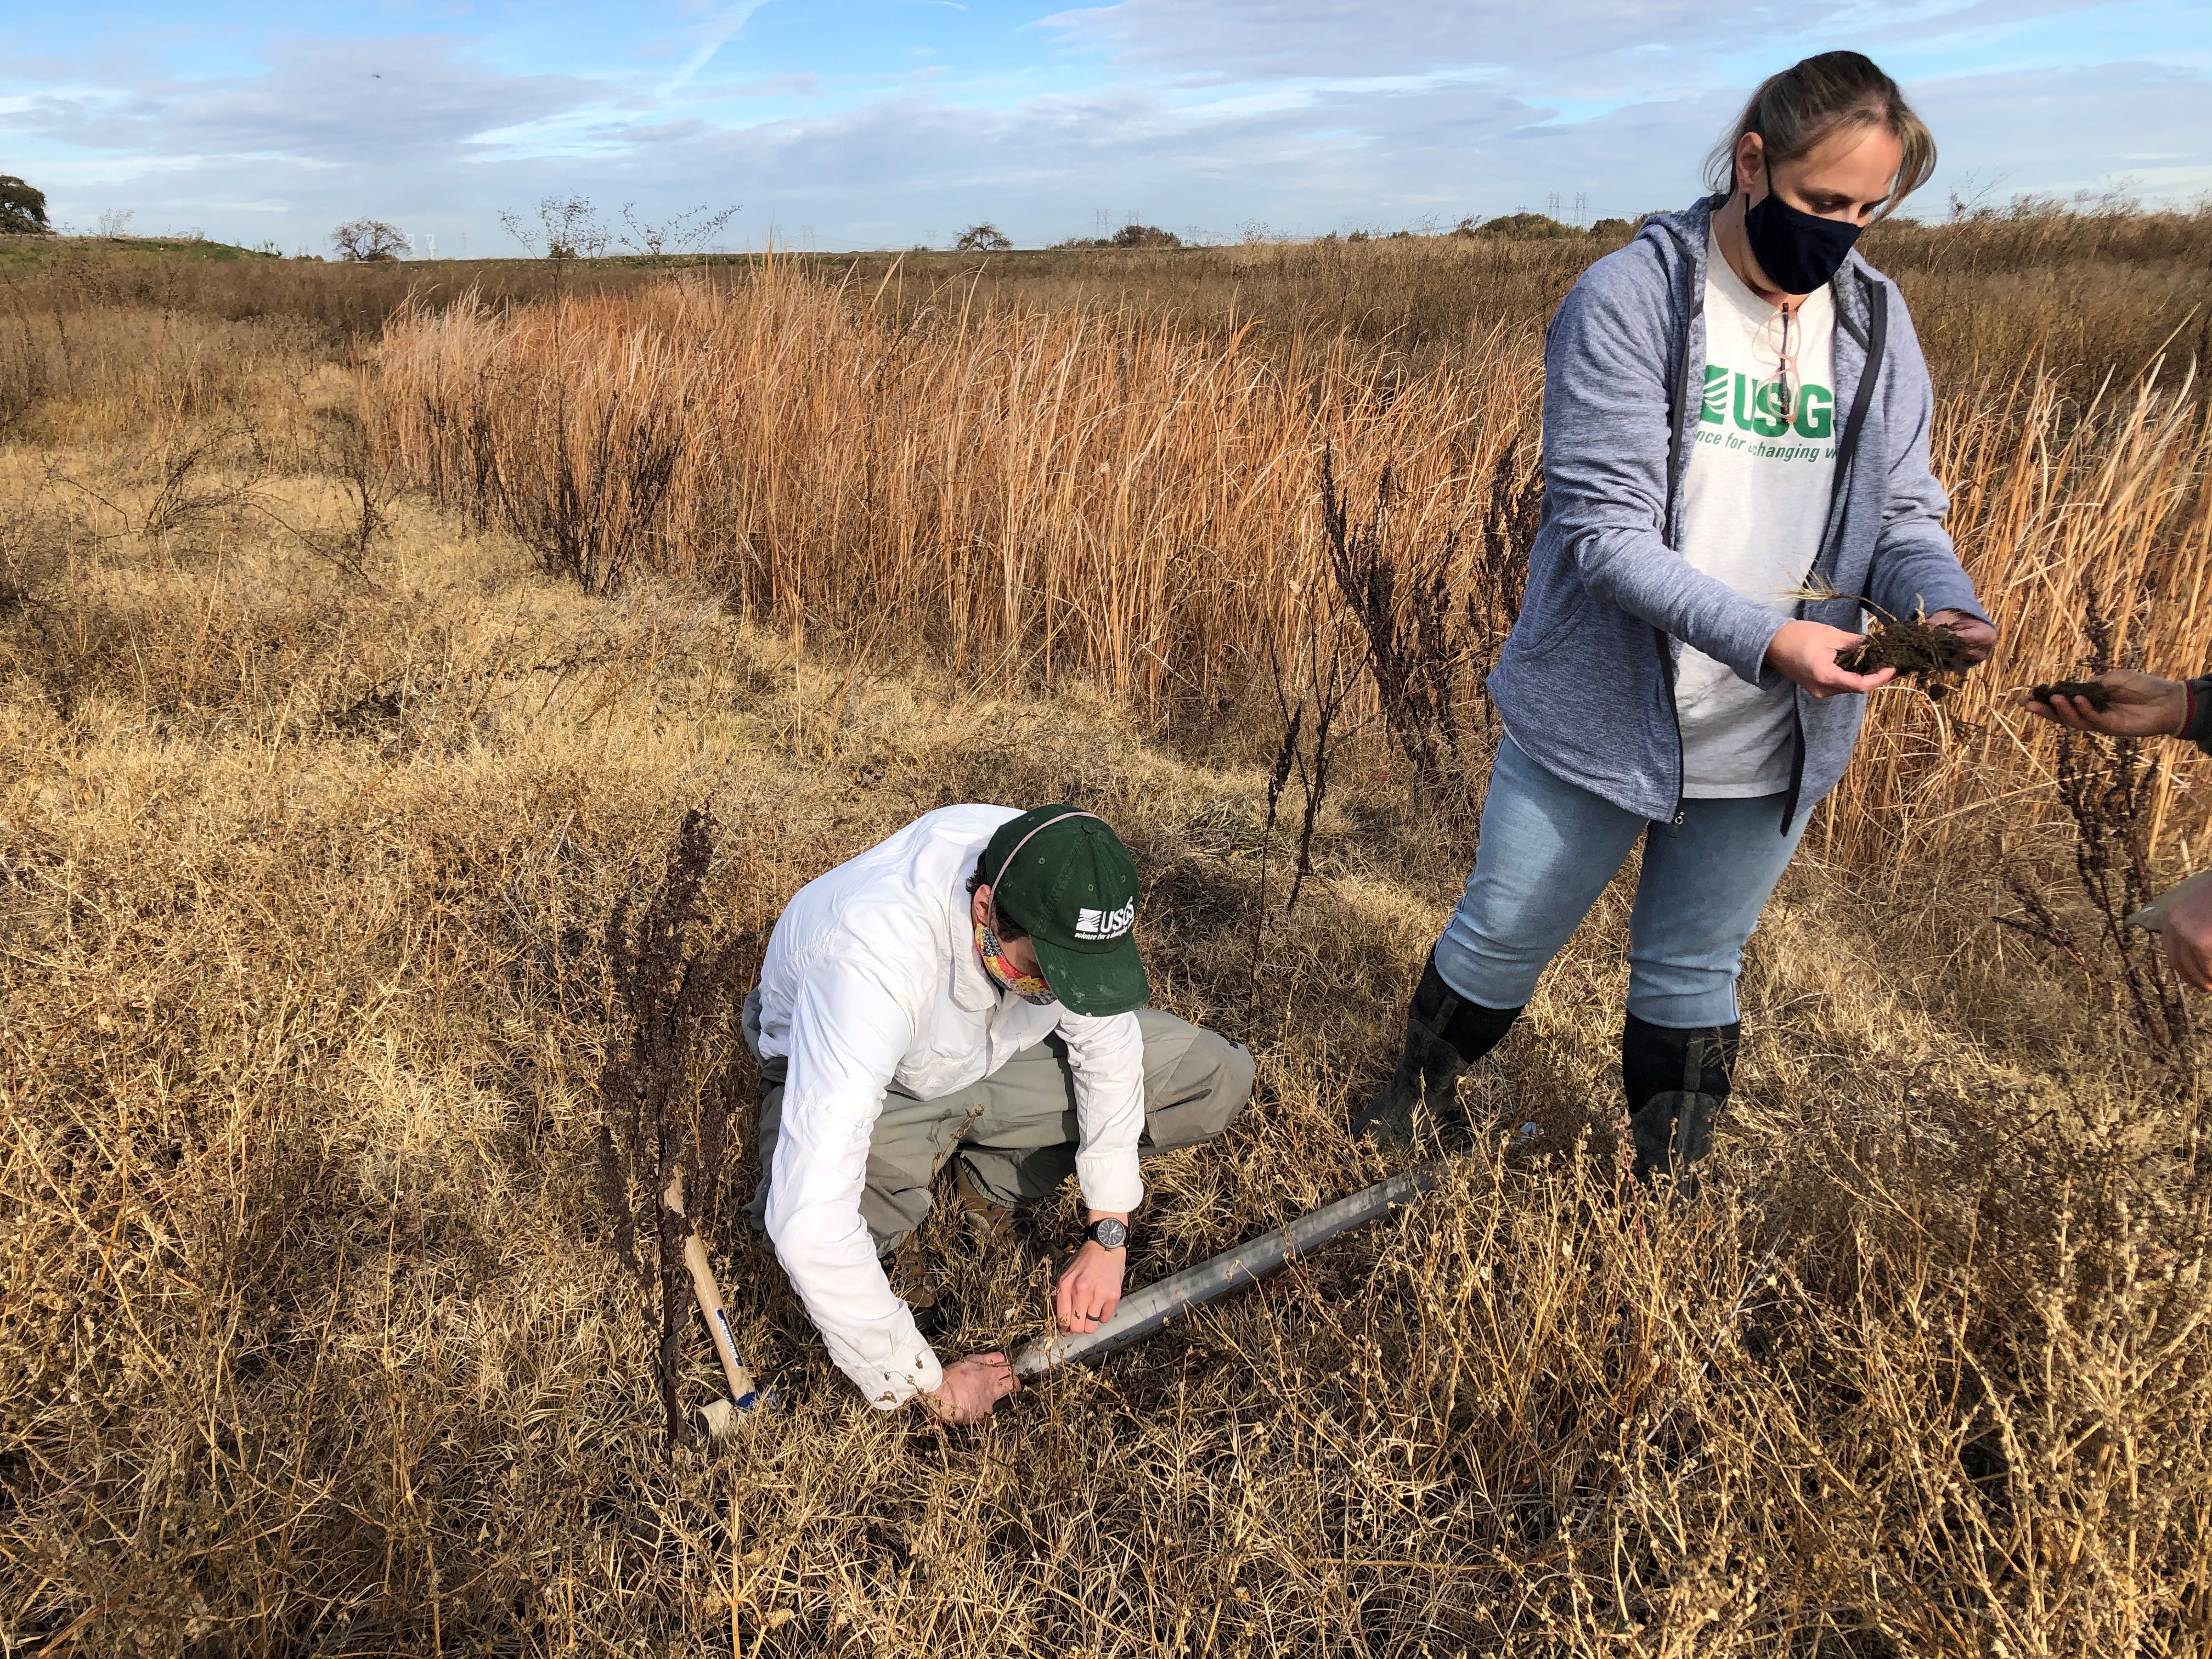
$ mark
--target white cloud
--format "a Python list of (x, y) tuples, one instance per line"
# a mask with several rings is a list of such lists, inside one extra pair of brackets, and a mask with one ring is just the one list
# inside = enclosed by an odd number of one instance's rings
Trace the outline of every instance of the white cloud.
[(732, 6), (715, 20), (700, 45), (690, 54), (661, 91), (662, 97), (672, 96), (694, 77), (741, 30), (746, 21), (767, 0), (741, 0), (740, 3)]
[(446, 36), (402, 36), (365, 41), (304, 38), (283, 40), (268, 48), (264, 72), (204, 80), (147, 79), (92, 88), (80, 87), (34, 94), (6, 118), (6, 129), (88, 149), (141, 155), (279, 156), (301, 161), (380, 164), (450, 155), (454, 145), (490, 131), (553, 118), (608, 98), (609, 87), (572, 76), (499, 75), (472, 65), (459, 54), (463, 43)]
[(1456, 3), (1436, 0), (1120, 0), (1116, 4), (1067, 10), (1046, 20), (1076, 42), (1104, 47), (1128, 68), (1198, 73), (1231, 79), (1419, 73), (1442, 65), (1499, 65), (1547, 88), (1571, 70), (1581, 96), (1629, 90), (1644, 96), (1663, 92), (1669, 74), (1698, 76), (1722, 46), (1793, 35), (1809, 21), (1832, 33), (1855, 33), (1872, 20), (1908, 11), (1904, 5), (1860, 3), (1812, 19), (1769, 0), (1556, 0), (1539, 6), (1516, 0)]
[[(2138, 189), (2175, 200), (2212, 191), (2212, 135), (2208, 135), (2208, 86), (2203, 77), (2154, 64), (2123, 63), (1948, 79), (1913, 88), (1915, 104), (1936, 133), (1947, 175), (2003, 176), (2002, 192), (2100, 191), (2133, 174)], [(2162, 167), (2143, 167), (2144, 151), (2155, 151)]]
[[(84, 222), (110, 206), (246, 240), (317, 244), (329, 225), (367, 211), (483, 252), (500, 244), (496, 213), (558, 190), (659, 214), (697, 204), (746, 204), (732, 238), (808, 225), (822, 246), (908, 241), (921, 232), (988, 217), (1028, 243), (1091, 229), (1097, 212), (1134, 211), (1176, 229), (1263, 220), (1282, 229), (1374, 228), (1585, 199), (1591, 216), (1678, 204), (1697, 192), (1704, 154), (1744, 96), (1735, 70), (1689, 65), (1706, 39), (1796, 25), (1765, 3), (1564, 0), (1547, 9), (1342, 0), (1125, 0), (1123, 5), (1060, 15), (1058, 27), (1108, 45), (1123, 64), (1103, 85), (1013, 102), (973, 103), (995, 89), (957, 75), (878, 84), (879, 95), (795, 70), (670, 103), (629, 76), (501, 74), (453, 36), (288, 40), (269, 48), (261, 72), (188, 82), (126, 62), (0, 69), (0, 137), (48, 187), (58, 216)], [(2004, 173), (2006, 190), (2073, 190), (2133, 173), (2148, 190), (2184, 197), (2212, 183), (2203, 76), (2136, 62), (1949, 76), (1909, 88), (1937, 131), (1948, 178)], [(1994, 0), (1851, 7), (1850, 18), (1894, 29), (1978, 27)], [(743, 23), (744, 6), (714, 12), (695, 38), (692, 57)]]

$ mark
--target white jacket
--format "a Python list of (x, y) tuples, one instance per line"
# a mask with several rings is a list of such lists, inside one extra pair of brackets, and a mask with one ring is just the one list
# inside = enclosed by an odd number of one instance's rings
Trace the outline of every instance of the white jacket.
[(774, 1153), (765, 1225), (780, 1259), (836, 1362), (872, 1402), (885, 1410), (939, 1384), (942, 1369), (904, 1304), (892, 1293), (860, 1211), (871, 1135), (890, 1082), (925, 1101), (950, 1094), (993, 1073), (1016, 1053), (1057, 1030), (1066, 1043), (1081, 1139), (1075, 1163), (1085, 1202), (1095, 1210), (1129, 1212), (1144, 1195), (1136, 1158), (1144, 1121), (1142, 1037), (1134, 1013), (1095, 1018), (1002, 993), (980, 964), (965, 884), (995, 830), (1019, 812), (996, 805), (964, 805), (936, 810), (799, 890), (776, 922), (762, 969), (758, 1053), (788, 1060), (779, 1137)]

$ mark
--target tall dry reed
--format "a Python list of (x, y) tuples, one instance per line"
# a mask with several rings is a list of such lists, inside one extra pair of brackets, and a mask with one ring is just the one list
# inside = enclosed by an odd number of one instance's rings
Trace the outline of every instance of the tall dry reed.
[[(1323, 558), (1317, 475), (1327, 451), (1357, 497), (1389, 468), (1398, 489), (1391, 555), (1428, 574), (1395, 586), (1399, 605), (1473, 606), (1492, 633), (1466, 642), (1469, 662), (1494, 654), (1517, 548), (1480, 533), (1507, 456), (1534, 457), (1540, 361), (1532, 333), (1504, 330), (1420, 368), (1360, 349), (1347, 333), (1252, 343), (1253, 325), (1205, 329), (1145, 308), (981, 308), (957, 284), (917, 310), (776, 260), (737, 289), (572, 298), (497, 313), (468, 304), (396, 318), (361, 384), (372, 428), (402, 468), (441, 498), (520, 536), (595, 592), (644, 571), (709, 585), (755, 617), (831, 632), (860, 652), (928, 642), (957, 673), (1034, 684), (1079, 674), (1148, 707), (1212, 712), (1296, 648), (1340, 595)], [(2064, 394), (2064, 377), (2031, 366), (1942, 398), (1936, 465), (1955, 494), (1953, 533), (2005, 637), (1996, 659), (1940, 711), (1911, 689), (1877, 698), (1865, 754), (1826, 814), (1820, 836), (1832, 854), (1862, 860), (1948, 843), (1961, 813), (2047, 782), (2048, 748), (2004, 703), (2008, 690), (2077, 667), (2092, 608), (2118, 605), (2125, 653), (2173, 672), (2212, 660), (2212, 611), (2194, 601), (2212, 579), (2212, 434), (2185, 372), (2160, 364), (2083, 404)], [(2184, 775), (2168, 773), (2162, 818)]]
[(1084, 676), (1148, 703), (1215, 696), (1242, 684), (1271, 639), (1285, 650), (1325, 599), (1314, 467), (1326, 442), (1348, 476), (1372, 484), (1387, 462), (1397, 483), (1399, 530), (1410, 545), (1437, 544), (1478, 520), (1497, 459), (1527, 431), (1536, 380), (1527, 343), (1501, 337), (1465, 362), (1403, 380), (1342, 339), (1296, 343), (1280, 361), (1146, 311), (970, 312), (951, 288), (934, 312), (910, 319), (787, 263), (768, 262), (735, 294), (665, 292), (643, 300), (575, 299), (496, 314), (470, 306), (397, 319), (362, 385), (370, 420), (398, 464), (439, 497), (520, 536), (595, 592), (641, 571), (705, 581), (763, 618), (942, 648), (953, 670)]
[[(1942, 705), (1910, 692), (1878, 696), (1862, 751), (1832, 802), (1824, 831), (1832, 847), (1863, 855), (1900, 844), (1941, 852), (1966, 827), (1978, 806), (2003, 816), (2032, 817), (2049, 794), (2054, 729), (2021, 721), (2008, 702), (2014, 689), (2084, 672), (2101, 653), (2171, 675), (2200, 673), (2212, 654), (2212, 423), (2191, 393), (2191, 375), (2159, 368), (2079, 407), (2060, 394), (2051, 377), (2033, 374), (1943, 399), (1936, 431), (1936, 468), (1954, 493), (1950, 526), (1978, 593), (2002, 635), (1995, 656)], [(2173, 747), (2161, 753), (2153, 840), (2174, 823), (2177, 799), (2193, 785), (2200, 819), (2206, 770), (2195, 758)]]

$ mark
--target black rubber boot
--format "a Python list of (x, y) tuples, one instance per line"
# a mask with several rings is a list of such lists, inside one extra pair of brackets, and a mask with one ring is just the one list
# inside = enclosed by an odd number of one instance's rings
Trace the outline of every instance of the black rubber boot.
[(1741, 1023), (1685, 1030), (1656, 1026), (1629, 1014), (1621, 1036), (1623, 1075), (1635, 1152), (1632, 1173), (1642, 1182), (1653, 1185), (1662, 1175), (1670, 1176), (1680, 1197), (1694, 1196), (1697, 1183), (1692, 1166), (1710, 1152), (1715, 1121), (1729, 1092), (1741, 1033)]
[(1431, 1123), (1440, 1123), (1456, 1111), (1456, 1083), (1464, 1072), (1498, 1044), (1522, 1009), (1492, 1009), (1468, 1001), (1452, 990), (1437, 970), (1431, 953), (1409, 1007), (1403, 1050), (1393, 1077), (1352, 1124), (1353, 1136), (1371, 1136), (1382, 1142), (1406, 1144), (1414, 1139), (1416, 1109), (1425, 1109)]

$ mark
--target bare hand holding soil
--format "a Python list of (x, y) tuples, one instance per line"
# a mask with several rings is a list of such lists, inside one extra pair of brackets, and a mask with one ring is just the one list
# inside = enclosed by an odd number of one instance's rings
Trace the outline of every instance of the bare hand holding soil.
[(1944, 609), (1931, 614), (1925, 619), (1930, 625), (1954, 634), (1965, 649), (1969, 666), (1977, 665), (1987, 660), (1994, 649), (1998, 637), (1998, 631), (1993, 625), (1978, 617), (1953, 609)]
[(1923, 620), (1901, 620), (1875, 623), (1862, 644), (1838, 656), (1840, 666), (1865, 674), (1884, 668), (1919, 679), (1930, 698), (1939, 701), (1966, 671), (1988, 658), (1997, 635), (1991, 625), (1959, 611), (1946, 610)]
[(2014, 694), (2014, 703), (2033, 714), (2074, 730), (2128, 737), (2172, 734), (2179, 730), (2187, 713), (2187, 690), (2181, 682), (2135, 671), (2112, 670), (2087, 681), (2071, 681), (2037, 686)]
[(1846, 655), (1862, 647), (1867, 636), (1805, 619), (1784, 623), (1767, 647), (1766, 662), (1817, 699), (1844, 693), (1868, 693), (1888, 683), (1897, 674), (1894, 666), (1876, 664), (1861, 672), (1846, 661)]

